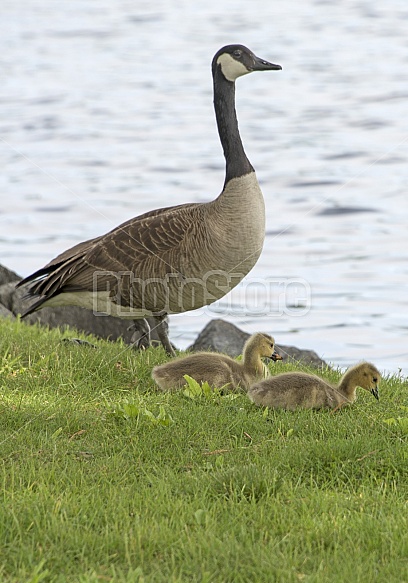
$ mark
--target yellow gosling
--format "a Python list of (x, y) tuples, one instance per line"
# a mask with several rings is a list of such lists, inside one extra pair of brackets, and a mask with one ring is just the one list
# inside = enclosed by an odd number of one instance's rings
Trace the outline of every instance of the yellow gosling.
[(167, 363), (155, 367), (152, 372), (152, 377), (162, 391), (176, 390), (182, 388), (186, 383), (183, 375), (188, 375), (200, 383), (207, 382), (214, 387), (225, 387), (231, 390), (241, 388), (246, 390), (255, 382), (270, 374), (260, 358), (268, 357), (276, 361), (283, 359), (275, 351), (275, 342), (273, 337), (264, 333), (256, 333), (249, 338), (245, 344), (243, 351), (243, 358), (241, 362), (237, 361), (226, 355), (222, 354), (207, 352), (196, 353), (172, 360)]
[(311, 409), (330, 408), (335, 409), (354, 402), (356, 398), (356, 388), (360, 387), (372, 393), (377, 400), (379, 399), (378, 385), (382, 376), (372, 363), (363, 362), (348, 369), (339, 382), (337, 387), (316, 376), (300, 372), (291, 372), (278, 375), (252, 385), (248, 391), (248, 396), (256, 405), (293, 410), (300, 408)]

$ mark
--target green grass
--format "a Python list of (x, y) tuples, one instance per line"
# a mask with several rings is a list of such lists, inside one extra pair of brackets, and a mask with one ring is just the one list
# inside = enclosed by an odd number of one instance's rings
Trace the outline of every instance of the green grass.
[[(137, 354), (121, 343), (109, 343), (90, 338), (97, 348), (62, 343), (61, 339), (79, 333), (52, 331), (4, 320), (0, 322), (0, 455), (1, 462), (0, 547), (0, 579), (1, 583), (112, 582), (282, 583), (301, 582), (400, 582), (408, 580), (408, 437), (405, 424), (395, 420), (407, 418), (407, 381), (396, 376), (383, 380), (379, 403), (362, 390), (356, 404), (334, 414), (322, 411), (276, 412), (256, 408), (243, 394), (233, 399), (219, 395), (188, 398), (185, 394), (158, 394), (150, 377), (151, 366), (167, 359), (160, 348)], [(327, 369), (324, 376), (337, 381), (340, 372)], [(271, 370), (292, 370), (294, 366), (276, 363)]]

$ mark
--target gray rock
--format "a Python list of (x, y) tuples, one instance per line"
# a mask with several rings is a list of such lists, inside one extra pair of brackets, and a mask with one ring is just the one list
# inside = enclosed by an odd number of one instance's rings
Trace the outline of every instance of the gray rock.
[(19, 275), (5, 267), (1, 265), (0, 266), (0, 286), (7, 283), (15, 281), (18, 281), (22, 279)]
[(23, 321), (29, 324), (39, 323), (50, 328), (56, 328), (58, 327), (62, 329), (73, 328), (86, 334), (91, 334), (97, 337), (113, 341), (123, 338), (126, 343), (130, 343), (131, 333), (127, 331), (128, 323), (123, 320), (109, 316), (95, 315), (89, 310), (74, 306), (64, 306), (66, 307), (45, 308), (26, 317)]
[(0, 317), (2, 318), (4, 317), (15, 318), (14, 314), (9, 310), (7, 308), (0, 304)]
[(28, 292), (27, 287), (15, 288), (17, 282), (9, 284), (9, 309), (11, 309), (15, 315), (22, 314), (25, 309), (29, 306), (32, 301), (27, 298)]
[[(244, 344), (250, 335), (232, 324), (221, 319), (216, 319), (209, 322), (201, 332), (193, 344), (187, 349), (193, 351), (200, 351), (207, 350), (225, 353), (232, 357), (242, 354)], [(291, 360), (318, 367), (326, 366), (326, 364), (314, 351), (301, 349), (291, 346), (286, 346), (280, 344), (276, 346), (276, 351), (281, 355), (284, 362), (288, 362)]]
[(214, 319), (209, 322), (200, 333), (193, 344), (187, 349), (193, 351), (203, 351), (208, 350), (226, 354), (233, 358), (241, 354), (245, 341), (251, 336), (234, 325), (221, 319)]
[(17, 281), (6, 283), (0, 286), (0, 304), (7, 308), (8, 310), (12, 311), (14, 293), (16, 292), (15, 288)]
[(315, 351), (307, 349), (300, 349), (296, 347), (286, 345), (276, 344), (276, 351), (281, 355), (284, 362), (289, 362), (293, 361), (301, 363), (307, 365), (311, 365), (319, 368), (328, 367), (327, 363), (319, 357)]

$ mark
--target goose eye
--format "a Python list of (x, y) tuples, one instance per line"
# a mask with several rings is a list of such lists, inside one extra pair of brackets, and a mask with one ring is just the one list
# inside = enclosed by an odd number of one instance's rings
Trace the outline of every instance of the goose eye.
[(241, 50), (240, 50), (235, 50), (233, 53), (234, 56), (239, 58), (240, 56), (241, 58), (242, 52)]

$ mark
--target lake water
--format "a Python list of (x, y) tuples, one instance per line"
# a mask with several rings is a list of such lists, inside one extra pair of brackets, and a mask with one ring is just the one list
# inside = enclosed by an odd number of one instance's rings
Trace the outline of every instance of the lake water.
[(202, 311), (171, 317), (171, 338), (178, 347), (187, 347), (210, 319), (221, 316), (250, 332), (260, 330), (273, 333), (278, 342), (316, 350), (326, 360), (342, 367), (366, 358), (387, 372), (408, 374), (408, 40), (408, 5), (406, 0), (371, 1), (289, 0), (282, 2), (228, 0), (224, 2), (73, 0), (63, 3), (50, 0), (6, 0), (1, 3), (0, 83), (0, 263), (26, 276), (72, 244), (103, 233), (131, 217), (156, 207), (215, 198), (223, 187), (224, 165), (212, 108), (211, 58), (219, 47), (234, 42), (245, 44), (261, 57), (282, 65), (284, 71), (250, 75), (237, 81), (237, 109), (244, 146), (261, 183), (267, 206), (267, 236), (262, 256), (248, 278), (224, 300)]

